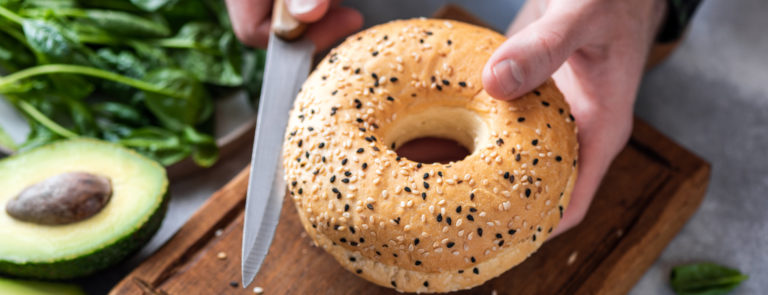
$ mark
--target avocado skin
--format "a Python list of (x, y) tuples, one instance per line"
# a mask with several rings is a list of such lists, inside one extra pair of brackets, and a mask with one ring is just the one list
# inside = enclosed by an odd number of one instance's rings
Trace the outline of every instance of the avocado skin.
[(160, 206), (139, 229), (119, 239), (114, 242), (92, 252), (72, 259), (66, 259), (48, 262), (36, 262), (20, 264), (15, 262), (0, 260), (0, 273), (23, 278), (50, 279), (68, 279), (86, 276), (120, 262), (136, 252), (152, 238), (161, 225), (166, 213), (169, 198), (169, 194), (167, 191)]

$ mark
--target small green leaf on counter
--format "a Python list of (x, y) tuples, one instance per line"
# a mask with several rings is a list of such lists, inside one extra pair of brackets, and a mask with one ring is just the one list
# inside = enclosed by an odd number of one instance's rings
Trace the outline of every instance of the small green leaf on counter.
[(748, 278), (748, 276), (735, 269), (729, 268), (712, 263), (697, 263), (678, 266), (673, 268), (670, 274), (670, 282), (673, 289), (678, 295), (715, 295), (726, 294), (736, 287), (742, 282)]

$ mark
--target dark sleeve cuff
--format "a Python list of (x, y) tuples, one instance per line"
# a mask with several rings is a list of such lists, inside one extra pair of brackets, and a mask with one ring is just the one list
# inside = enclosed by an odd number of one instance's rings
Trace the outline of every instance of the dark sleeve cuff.
[(666, 18), (657, 36), (656, 41), (659, 43), (665, 43), (678, 40), (682, 35), (693, 16), (696, 9), (702, 1), (700, 0), (667, 0), (668, 6)]

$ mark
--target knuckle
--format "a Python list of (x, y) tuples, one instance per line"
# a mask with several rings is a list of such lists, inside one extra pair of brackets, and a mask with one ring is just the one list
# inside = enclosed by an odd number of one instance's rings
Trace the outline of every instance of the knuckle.
[(551, 64), (558, 63), (566, 57), (568, 52), (565, 35), (559, 32), (551, 30), (538, 30), (533, 35), (533, 43), (545, 53), (544, 59), (547, 64)]
[(243, 43), (252, 46), (261, 48), (266, 46), (265, 36), (263, 36), (255, 26), (234, 26), (234, 32), (235, 36)]

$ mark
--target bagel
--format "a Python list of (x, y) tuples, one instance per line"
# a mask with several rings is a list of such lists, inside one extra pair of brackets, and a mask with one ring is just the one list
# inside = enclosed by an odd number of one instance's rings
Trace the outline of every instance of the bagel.
[[(552, 80), (514, 101), (495, 100), (484, 91), (481, 80), (482, 68), (494, 50), (505, 41), (505, 37), (490, 30), (460, 22), (422, 18), (389, 22), (366, 30), (348, 38), (324, 58), (306, 80), (295, 101), (285, 135), (283, 155), (286, 182), (304, 228), (317, 245), (331, 254), (346, 269), (376, 284), (409, 292), (445, 292), (471, 288), (499, 275), (524, 260), (540, 247), (558, 223), (568, 204), (577, 173), (578, 144), (575, 124), (567, 104)], [(440, 137), (456, 140), (471, 152), (465, 159), (449, 163), (420, 163), (398, 156), (394, 149), (410, 140), (422, 137)]]

